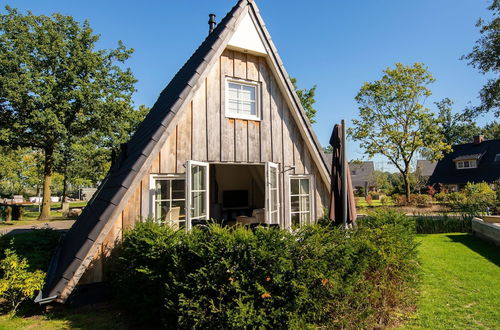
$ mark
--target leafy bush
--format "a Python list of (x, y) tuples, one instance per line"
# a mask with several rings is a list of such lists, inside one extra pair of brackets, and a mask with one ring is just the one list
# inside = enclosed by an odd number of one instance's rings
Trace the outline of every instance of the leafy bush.
[(496, 204), (496, 194), (487, 183), (478, 183), (476, 184), (468, 183), (464, 189), (460, 192), (448, 193), (445, 200), (451, 209), (452, 210), (461, 213), (462, 215), (471, 217), (483, 214), (488, 210), (490, 210), (494, 208)]
[(371, 328), (387, 325), (414, 304), (418, 271), (414, 238), (414, 222), (403, 215), (392, 211), (370, 215), (354, 230), (348, 233), (332, 226), (308, 226), (293, 232), (277, 229), (257, 228), (254, 232), (244, 227), (226, 228), (211, 224), (207, 230), (194, 229), (190, 232), (176, 231), (150, 223), (142, 223), (125, 235), (122, 245), (116, 250), (110, 275), (116, 287), (117, 298), (123, 305), (148, 322), (156, 321), (168, 328), (310, 328), (317, 327), (340, 328)]
[(391, 197), (384, 195), (380, 197), (380, 201), (382, 205), (389, 205), (391, 203), (392, 199)]
[(416, 224), (416, 232), (419, 234), (431, 234), (442, 233), (465, 232), (471, 232), (471, 217), (448, 216), (444, 216), (420, 216), (415, 218)]
[(414, 194), (416, 195), (412, 195), (413, 203), (418, 207), (428, 207), (432, 206), (432, 196), (424, 194)]
[(27, 261), (25, 258), (21, 258), (10, 249), (6, 249), (5, 252), (5, 258), (0, 261), (0, 298), (4, 298), (4, 305), (7, 305), (7, 310), (14, 313), (22, 302), (33, 297), (36, 291), (41, 290), (43, 286), (45, 274), (39, 270), (32, 272), (28, 271), (29, 266)]
[(374, 200), (379, 200), (380, 196), (380, 193), (375, 191), (370, 191), (369, 194), (372, 198)]
[(446, 201), (446, 199), (448, 194), (446, 192), (442, 191), (441, 192), (434, 194), (434, 196), (433, 197), (437, 200), (435, 201), (442, 202)]

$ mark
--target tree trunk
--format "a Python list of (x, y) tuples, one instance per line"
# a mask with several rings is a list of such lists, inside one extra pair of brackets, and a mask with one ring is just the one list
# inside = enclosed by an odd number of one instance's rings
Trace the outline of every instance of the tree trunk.
[(66, 201), (67, 189), (67, 176), (68, 175), (64, 174), (63, 181), (63, 189), (61, 199), (61, 203), (64, 203)]
[(405, 189), (405, 193), (407, 205), (408, 204), (412, 201), (411, 200), (410, 185), (409, 174), (410, 173), (406, 172), (404, 173), (403, 173)]
[(53, 154), (54, 150), (52, 146), (48, 147), (44, 150), (45, 154), (44, 172), (43, 189), (42, 208), (38, 220), (44, 221), (50, 219), (51, 215), (50, 213), (51, 209), (51, 184), (53, 168)]

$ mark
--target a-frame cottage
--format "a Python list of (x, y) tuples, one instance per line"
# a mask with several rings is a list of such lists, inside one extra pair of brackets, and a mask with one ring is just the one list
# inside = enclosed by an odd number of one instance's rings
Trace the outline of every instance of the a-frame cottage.
[(179, 228), (184, 227), (188, 230), (211, 219), (224, 224), (260, 222), (285, 228), (315, 221), (327, 206), (330, 186), (329, 170), (322, 151), (264, 23), (253, 0), (241, 0), (213, 30), (162, 92), (157, 101), (128, 144), (122, 148), (122, 153), (98, 191), (61, 243), (51, 263), (45, 288), (36, 300), (41, 303), (56, 302), (64, 303), (77, 286), (102, 281), (106, 258), (113, 247), (122, 237), (123, 231), (148, 218)]

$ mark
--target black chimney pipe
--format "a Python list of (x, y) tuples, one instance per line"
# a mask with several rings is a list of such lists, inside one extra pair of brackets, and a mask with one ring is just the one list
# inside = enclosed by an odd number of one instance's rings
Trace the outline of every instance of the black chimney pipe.
[(209, 14), (209, 22), (208, 20), (209, 28), (209, 34), (212, 33), (215, 28), (217, 23), (215, 19), (216, 17), (216, 15), (214, 14)]

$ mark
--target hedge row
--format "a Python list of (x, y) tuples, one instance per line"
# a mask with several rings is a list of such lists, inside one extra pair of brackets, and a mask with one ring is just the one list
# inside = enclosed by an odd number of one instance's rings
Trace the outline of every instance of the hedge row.
[(369, 328), (385, 326), (399, 318), (414, 306), (419, 275), (416, 247), (414, 222), (406, 217), (393, 211), (384, 211), (364, 219), (357, 229), (348, 232), (329, 226), (309, 226), (294, 232), (279, 229), (259, 228), (253, 231), (242, 227), (226, 229), (213, 224), (207, 230), (175, 231), (150, 223), (141, 224), (126, 234), (123, 243), (115, 252), (110, 277), (115, 286), (116, 296), (125, 308), (145, 322), (167, 328), (312, 328), (320, 327), (337, 328)]

